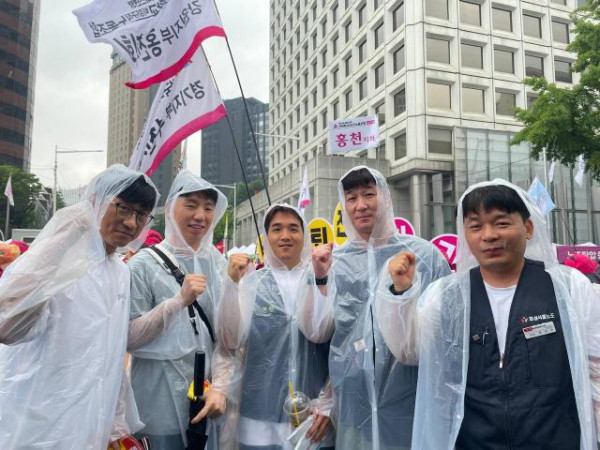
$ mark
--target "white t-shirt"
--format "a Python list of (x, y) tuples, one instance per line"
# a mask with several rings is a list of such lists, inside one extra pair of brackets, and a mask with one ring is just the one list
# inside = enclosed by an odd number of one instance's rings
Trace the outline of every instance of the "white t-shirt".
[(500, 353), (504, 353), (505, 349), (506, 338), (509, 319), (510, 310), (517, 285), (505, 288), (499, 288), (493, 287), (484, 282), (494, 319)]

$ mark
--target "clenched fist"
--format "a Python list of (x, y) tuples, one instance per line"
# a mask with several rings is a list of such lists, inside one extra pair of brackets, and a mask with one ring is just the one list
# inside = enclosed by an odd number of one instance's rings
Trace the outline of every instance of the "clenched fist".
[(250, 257), (248, 255), (241, 253), (237, 253), (229, 256), (228, 274), (231, 279), (236, 283), (243, 277), (246, 272), (251, 261)]
[(331, 242), (327, 244), (319, 245), (313, 249), (312, 256), (312, 262), (315, 276), (318, 280), (326, 277), (332, 264), (333, 259), (332, 254), (333, 245)]
[(182, 287), (180, 292), (186, 306), (191, 305), (196, 299), (200, 295), (205, 292), (206, 286), (206, 276), (202, 275), (194, 274), (186, 274), (184, 280)]
[(397, 292), (401, 292), (405, 291), (411, 287), (415, 273), (416, 265), (416, 257), (414, 253), (408, 252), (399, 252), (389, 261), (388, 269), (394, 285), (394, 290)]

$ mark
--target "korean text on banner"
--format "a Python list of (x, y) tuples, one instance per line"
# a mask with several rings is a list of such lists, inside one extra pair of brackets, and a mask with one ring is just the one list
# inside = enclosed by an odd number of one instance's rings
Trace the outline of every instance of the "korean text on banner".
[(192, 62), (173, 79), (162, 83), (157, 93), (139, 139), (132, 155), (129, 168), (151, 175), (174, 148), (186, 138), (197, 131), (204, 128), (226, 116), (226, 111), (216, 87), (203, 50), (199, 49)]
[(333, 154), (342, 154), (347, 152), (379, 147), (379, 129), (377, 115), (344, 119), (329, 122), (329, 136), (330, 152)]
[(226, 36), (213, 0), (96, 0), (91, 3), (73, 11), (88, 40), (93, 43), (102, 42), (110, 44), (113, 48), (132, 68), (132, 82), (126, 83), (129, 87), (140, 89), (170, 79), (178, 73), (192, 57), (202, 42), (212, 36)]

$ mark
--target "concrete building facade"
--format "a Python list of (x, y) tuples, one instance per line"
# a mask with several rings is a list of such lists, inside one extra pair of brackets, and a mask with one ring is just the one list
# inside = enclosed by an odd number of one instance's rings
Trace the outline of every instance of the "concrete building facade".
[[(476, 181), (500, 175), (525, 187), (537, 176), (544, 180), (544, 166), (529, 159), (527, 145), (509, 146), (509, 138), (522, 127), (514, 116), (514, 107), (526, 108), (535, 101), (535, 94), (522, 83), (526, 76), (542, 76), (562, 87), (569, 87), (579, 79), (569, 71), (575, 56), (565, 49), (572, 38), (569, 14), (583, 0), (432, 0), (414, 1), (392, 0), (316, 0), (310, 1), (272, 0), (270, 28), (270, 109), (272, 134), (301, 139), (272, 139), (269, 178), (273, 192), (318, 156), (328, 154), (328, 120), (377, 114), (379, 118), (380, 147), (352, 155), (388, 162), (390, 171), (385, 174), (391, 187), (396, 215), (408, 218), (415, 226), (419, 235), (428, 239), (440, 233), (454, 231), (453, 216), (456, 202), (466, 187)], [(572, 183), (572, 170), (561, 168), (553, 187), (559, 209), (552, 214), (553, 231), (556, 242), (582, 242), (600, 239), (598, 187), (587, 178), (583, 187)], [(322, 182), (317, 178), (311, 186), (318, 197)], [(330, 218), (332, 210), (321, 215)], [(333, 210), (337, 202), (327, 205)], [(588, 228), (578, 225), (582, 220)]]
[[(111, 53), (112, 63), (110, 71), (109, 100), (109, 114), (107, 160), (107, 166), (114, 164), (121, 164), (128, 165), (138, 140), (155, 95), (160, 85), (154, 85), (146, 89), (131, 89), (124, 84), (131, 80), (131, 69), (117, 53)], [(181, 149), (179, 145), (162, 163), (151, 177), (161, 195), (159, 205), (163, 206), (173, 180), (177, 173), (181, 157)]]
[(8, 164), (29, 171), (31, 156), (31, 140), (32, 136), (35, 80), (40, 8), (40, 0), (0, 0), (0, 164)]
[[(233, 143), (233, 139), (227, 121), (223, 119), (202, 131), (202, 142), (201, 173), (203, 178), (214, 184), (233, 184), (242, 180), (242, 170)], [(224, 100), (225, 105), (244, 167), (244, 172), (249, 183), (253, 181), (262, 179), (256, 150), (242, 98)], [(256, 141), (261, 162), (266, 175), (268, 171), (269, 140), (265, 135), (269, 133), (269, 105), (254, 98), (246, 99), (252, 126), (256, 134)]]

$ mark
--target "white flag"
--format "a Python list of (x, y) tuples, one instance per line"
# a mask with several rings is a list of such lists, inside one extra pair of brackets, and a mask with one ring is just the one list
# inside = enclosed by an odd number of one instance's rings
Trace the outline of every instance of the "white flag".
[(177, 74), (193, 56), (202, 42), (212, 36), (226, 36), (213, 0), (95, 0), (89, 4), (73, 11), (88, 40), (93, 43), (102, 42), (110, 44), (113, 48), (132, 68), (132, 81), (126, 84), (134, 89), (144, 88), (171, 78)]
[(577, 172), (574, 178), (574, 179), (580, 187), (583, 187), (583, 182), (585, 167), (585, 163), (583, 155), (579, 155), (577, 159)]
[(340, 154), (352, 151), (374, 148), (379, 146), (379, 131), (378, 116), (369, 116), (331, 121), (329, 123), (329, 136), (330, 150), (331, 154)]
[(226, 113), (225, 107), (217, 90), (204, 53), (201, 47), (194, 57), (194, 61), (189, 64), (173, 79), (162, 83), (156, 95), (129, 164), (129, 168), (151, 175), (174, 148), (186, 138), (197, 131), (208, 126), (224, 117)]
[(550, 212), (556, 207), (544, 185), (540, 181), (537, 176), (533, 182), (528, 191), (532, 199), (538, 207), (544, 216), (545, 216)]
[(11, 182), (12, 175), (10, 175), (6, 186), (4, 194), (8, 199), (10, 205), (14, 207), (14, 200), (12, 186), (12, 180)]
[(551, 183), (553, 182), (555, 166), (555, 161), (556, 160), (552, 159), (548, 174), (548, 182)]
[(308, 177), (307, 168), (305, 165), (300, 191), (298, 205), (298, 210), (302, 210), (308, 206), (311, 202), (308, 181)]

